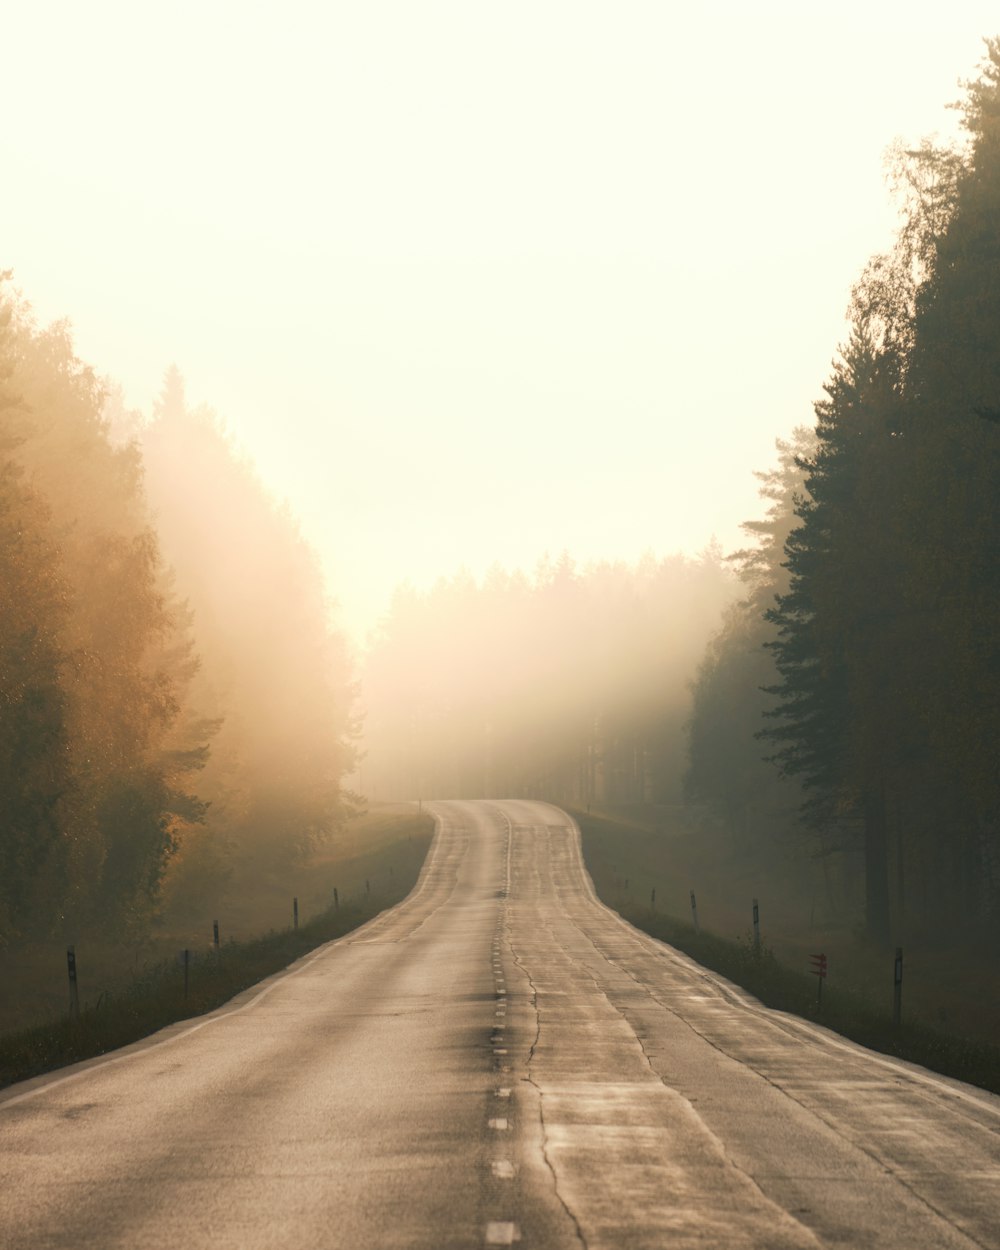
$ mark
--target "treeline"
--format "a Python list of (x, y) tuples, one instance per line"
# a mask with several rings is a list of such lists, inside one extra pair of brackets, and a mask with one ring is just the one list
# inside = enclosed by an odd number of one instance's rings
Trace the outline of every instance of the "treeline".
[(496, 568), (480, 582), (465, 574), (439, 583), (426, 593), (403, 587), (396, 595), (368, 655), (363, 687), (366, 716), (363, 788), (370, 797), (545, 797), (562, 802), (678, 802), (684, 762), (684, 729), (689, 699), (688, 688), (705, 641), (734, 595), (734, 580), (716, 549), (696, 558), (645, 559), (637, 565), (601, 564), (580, 570), (567, 558), (542, 562), (531, 577)]
[(790, 840), (796, 856), (815, 856), (839, 905), (862, 909), (868, 933), (880, 943), (933, 918), (943, 933), (1000, 928), (1000, 471), (1000, 42), (991, 39), (980, 80), (967, 85), (962, 111), (967, 143), (955, 149), (926, 143), (894, 154), (903, 220), (893, 251), (873, 258), (852, 293), (850, 334), (816, 409), (816, 432), (799, 431), (763, 484), (770, 506), (765, 520), (747, 526), (755, 542), (735, 559), (747, 590), (703, 660), (694, 698), (688, 794), (716, 808), (739, 847), (767, 854), (776, 834)]
[(188, 409), (177, 370), (171, 370), (152, 419), (125, 410), (120, 396), (76, 357), (66, 325), (38, 327), (27, 304), (5, 282), (0, 289), (0, 948), (31, 939), (99, 931), (112, 935), (142, 933), (165, 904), (196, 907), (204, 890), (217, 890), (248, 856), (286, 857), (329, 832), (345, 809), (340, 780), (352, 765), (351, 690), (343, 642), (330, 632), (319, 569), (288, 514), (276, 506), (210, 411)]

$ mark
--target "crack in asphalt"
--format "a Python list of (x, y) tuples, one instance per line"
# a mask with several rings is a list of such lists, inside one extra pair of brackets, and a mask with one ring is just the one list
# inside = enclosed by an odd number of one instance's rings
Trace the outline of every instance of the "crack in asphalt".
[[(737, 1058), (695, 1025), (675, 1008), (659, 997), (654, 990), (621, 962), (613, 961), (598, 945), (596, 940), (583, 928), (578, 920), (567, 911), (566, 916), (600, 959), (622, 972), (652, 1001), (686, 1027), (718, 1053), (748, 1069), (783, 1096), (817, 1119), (844, 1141), (887, 1172), (953, 1233), (963, 1238), (978, 1250), (989, 1250), (988, 1246), (960, 1227), (945, 1213), (907, 1181), (906, 1177), (875, 1150), (852, 1136), (846, 1137), (842, 1126), (826, 1116), (817, 1108), (802, 1101), (776, 1080), (749, 1062)], [(802, 1043), (802, 1033), (781, 1026), (783, 1022), (772, 1020), (763, 1011), (755, 1010), (709, 976), (705, 975), (699, 978), (710, 984), (730, 1006), (746, 1009), (790, 1039)], [(628, 1018), (627, 1009), (619, 1008), (598, 982), (593, 972), (587, 969), (587, 974), (612, 1008), (621, 1016), (635, 1037), (651, 1070), (663, 1084), (682, 1097), (655, 1068), (637, 1031)], [(608, 912), (618, 920), (630, 938), (641, 948), (654, 941), (649, 935), (634, 936), (627, 922), (608, 908)], [(732, 1159), (732, 1166), (742, 1173), (766, 1199), (766, 1194), (752, 1175)], [(565, 956), (580, 968), (581, 964), (570, 955), (564, 944), (559, 943)], [(670, 961), (679, 964), (689, 973), (695, 971), (679, 961)], [(794, 1221), (815, 1237), (811, 1229), (796, 1220)], [(649, 953), (669, 957), (654, 949)], [(952, 1107), (953, 1112), (960, 1113), (959, 1109)], [(792, 1212), (786, 1212), (794, 1220)], [(702, 1117), (695, 1113), (703, 1124)]]
[(508, 916), (513, 842), (513, 826), (506, 814), (501, 812), (507, 827), (507, 873), (508, 889), (504, 907), (504, 925), (506, 942), (512, 961), (523, 975), (530, 989), (529, 1001), (533, 1009), (535, 1018), (535, 1034), (528, 1049), (525, 1080), (535, 1089), (538, 1099), (542, 1157), (551, 1175), (555, 1194), (572, 1226), (583, 1250), (588, 1250), (589, 1244), (578, 1219), (560, 1189), (558, 1174), (548, 1151), (548, 1136), (545, 1122), (544, 1091), (532, 1073), (532, 1065), (541, 1032), (541, 1021), (537, 988), (531, 975), (514, 948)]

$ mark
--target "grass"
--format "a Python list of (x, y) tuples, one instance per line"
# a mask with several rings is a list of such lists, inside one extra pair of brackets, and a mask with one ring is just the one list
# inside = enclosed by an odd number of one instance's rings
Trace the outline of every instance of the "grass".
[[(705, 845), (693, 846), (689, 835), (662, 814), (652, 821), (645, 813), (624, 815), (573, 812), (581, 829), (584, 857), (599, 896), (633, 924), (746, 989), (766, 1005), (815, 1021), (859, 1043), (1000, 1094), (1000, 1051), (992, 1021), (997, 1002), (997, 973), (986, 965), (970, 973), (967, 955), (922, 951), (918, 944), (904, 969), (903, 1021), (897, 1028), (892, 1019), (892, 953), (874, 950), (845, 926), (815, 926), (808, 913), (767, 898), (760, 884), (735, 880), (722, 869), (711, 878)], [(763, 939), (757, 954), (750, 935), (751, 910), (748, 896), (742, 917), (731, 901), (735, 889), (747, 885), (760, 890)], [(830, 975), (824, 985), (822, 1006), (817, 1005), (817, 980), (809, 971), (808, 953), (823, 951), (830, 960)], [(690, 916), (690, 884), (698, 879), (709, 883), (698, 891), (700, 929), (696, 931)], [(941, 1014), (975, 1022), (976, 1028), (961, 1030), (940, 1027)], [(768, 938), (767, 919), (775, 920), (781, 943), (780, 953)], [(705, 924), (706, 914), (725, 917), (722, 934)]]
[[(185, 940), (184, 931), (161, 935), (140, 968), (123, 970), (98, 947), (77, 946), (80, 983), (104, 987), (81, 1000), (80, 1016), (72, 1020), (68, 1014), (64, 948), (60, 948), (60, 1015), (9, 1029), (0, 1036), (0, 1087), (100, 1054), (140, 1039), (172, 1023), (208, 1012), (327, 941), (342, 936), (406, 896), (416, 882), (430, 843), (434, 820), (403, 805), (378, 807), (352, 823), (341, 842), (291, 873), (292, 880), (277, 880), (265, 874), (251, 879), (229, 912), (229, 933), (248, 930), (256, 917), (284, 919), (282, 927), (222, 940), (217, 954), (209, 942)], [(15, 965), (21, 984), (30, 966), (49, 968), (50, 952), (23, 951), (5, 962)], [(300, 928), (292, 929), (291, 894), (300, 889)], [(41, 1005), (21, 1004), (25, 1014), (46, 1010), (52, 997), (48, 992), (40, 996)], [(191, 951), (186, 997), (181, 950)], [(336, 880), (339, 906), (329, 906)]]

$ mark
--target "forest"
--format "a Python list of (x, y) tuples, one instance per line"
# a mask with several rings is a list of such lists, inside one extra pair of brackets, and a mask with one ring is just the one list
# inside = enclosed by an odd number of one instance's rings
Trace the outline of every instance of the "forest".
[(429, 588), (399, 587), (360, 665), (360, 700), (348, 645), (336, 626), (318, 562), (288, 508), (275, 502), (215, 412), (188, 404), (180, 371), (169, 368), (153, 412), (131, 412), (119, 391), (77, 358), (67, 325), (40, 326), (6, 274), (0, 305), (0, 950), (92, 929), (125, 937), (146, 931), (165, 910), (197, 912), (251, 864), (290, 862), (330, 837), (359, 803), (353, 788), (373, 799), (502, 796), (543, 797), (582, 808), (646, 805), (677, 815), (734, 854), (821, 879), (832, 909), (859, 916), (872, 940), (887, 944), (905, 917), (934, 911), (953, 932), (1000, 931), (1000, 558), (997, 517), (1000, 474), (1000, 41), (990, 41), (980, 77), (965, 88), (963, 144), (898, 147), (892, 159), (901, 224), (892, 250), (872, 258), (852, 288), (850, 327), (814, 410), (777, 447), (776, 464), (759, 472), (763, 515), (747, 521), (745, 548), (578, 567), (569, 555), (544, 559), (531, 574), (495, 567), (481, 580), (464, 571)]
[(465, 572), (422, 593), (406, 586), (398, 590), (368, 652), (363, 681), (366, 757), (362, 769), (363, 790), (371, 797), (545, 797), (564, 804), (678, 802), (684, 768), (683, 733), (689, 699), (688, 684), (708, 636), (734, 596), (733, 579), (718, 550), (711, 547), (697, 557), (646, 558), (635, 565), (609, 562), (578, 569), (568, 555), (541, 561), (531, 576), (494, 567), (481, 582)]
[(352, 806), (341, 782), (353, 763), (355, 737), (349, 664), (344, 641), (332, 627), (317, 561), (288, 512), (276, 505), (211, 410), (190, 410), (177, 368), (168, 369), (154, 413), (128, 411), (118, 390), (77, 359), (66, 324), (41, 328), (6, 274), (0, 311), (0, 949), (46, 939), (77, 940), (82, 932), (133, 941), (165, 910), (195, 914), (252, 863), (286, 860), (329, 834)]
[(892, 251), (872, 258), (852, 290), (850, 330), (815, 410), (816, 425), (779, 444), (779, 465), (761, 476), (766, 516), (745, 526), (752, 543), (732, 558), (745, 590), (702, 660), (694, 690), (687, 794), (721, 812), (736, 843), (770, 855), (778, 845), (823, 867), (828, 888), (862, 912), (868, 936), (883, 944), (906, 922), (931, 917), (945, 931), (973, 936), (1000, 927), (1000, 557), (998, 524), (1000, 429), (1000, 43), (991, 39), (980, 79), (967, 85), (961, 108), (965, 145), (947, 148), (928, 141), (892, 154), (902, 222)]
[(686, 826), (718, 839), (718, 853), (820, 883), (829, 913), (856, 918), (871, 940), (884, 946), (905, 923), (933, 914), (944, 931), (972, 936), (1000, 929), (1000, 558), (997, 509), (1000, 490), (1000, 44), (994, 40), (960, 107), (966, 141), (956, 147), (927, 142), (890, 154), (901, 224), (892, 250), (872, 257), (852, 289), (847, 340), (839, 349), (812, 420), (777, 442), (777, 464), (758, 473), (764, 515), (745, 524), (747, 545), (735, 554), (576, 570), (567, 559), (540, 567), (533, 579), (497, 571), (480, 585), (461, 577), (423, 594), (399, 592), (368, 661), (364, 687), (369, 715), (367, 793), (526, 794), (580, 805), (683, 804)]

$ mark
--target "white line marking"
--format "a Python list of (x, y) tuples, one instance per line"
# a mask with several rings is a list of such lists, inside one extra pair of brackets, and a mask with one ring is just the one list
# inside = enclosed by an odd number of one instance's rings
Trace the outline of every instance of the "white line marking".
[(511, 1094), (511, 1089), (508, 1087), (501, 1087), (496, 1090), (496, 1096), (499, 1098), (509, 1098)]
[(508, 1221), (492, 1221), (486, 1224), (485, 1238), (487, 1245), (511, 1245), (516, 1241), (520, 1241), (520, 1231), (515, 1223)]
[(512, 1179), (514, 1175), (514, 1168), (512, 1162), (508, 1160), (494, 1160), (492, 1163), (492, 1171), (494, 1176), (500, 1179)]
[[(40, 1074), (27, 1080), (38, 1083), (24, 1092), (5, 1097), (5, 1091), (0, 1091), (0, 1108), (14, 1106), (76, 1080), (90, 1072), (126, 1062), (159, 1047), (171, 1045), (207, 1027), (250, 1010), (282, 984), (308, 970), (312, 963), (321, 958), (335, 946), (360, 944), (358, 938), (372, 928), (385, 924), (391, 914), (406, 905), (410, 905), (427, 890), (432, 868), (442, 856), (442, 821), (435, 815), (435, 828), (432, 842), (415, 886), (406, 899), (373, 917), (354, 930), (322, 944), (296, 962), (296, 966), (278, 971), (265, 979), (268, 983), (246, 1002), (234, 1007), (228, 1003), (222, 1004), (203, 1019), (160, 1040), (155, 1040), (159, 1033), (173, 1029), (183, 1022), (178, 1021), (120, 1048), (124, 1053), (113, 1052), (107, 1056), (95, 1056), (73, 1065), (74, 1070), (56, 1079), (48, 1079), (50, 1074)], [(249, 989), (232, 996), (236, 998), (248, 993)]]
[(780, 1029), (780, 1024), (772, 1018), (777, 1017), (794, 1031), (808, 1036), (828, 1046), (865, 1059), (871, 1064), (900, 1073), (916, 1083), (935, 1088), (996, 1116), (1000, 1116), (1000, 1105), (990, 1101), (991, 1096), (987, 1091), (967, 1090), (948, 1083), (949, 1078), (937, 1079), (913, 1061), (896, 1062), (869, 1050), (861, 1044), (852, 1042), (791, 1014), (753, 1004), (746, 996), (746, 991), (700, 965), (691, 957), (633, 926), (606, 904), (599, 899), (583, 860), (581, 832), (575, 821), (552, 804), (545, 804), (559, 814), (573, 832), (580, 864), (583, 868), (583, 891), (598, 908), (658, 957), (678, 962), (717, 988), (724, 999), (735, 999), (746, 1011)]
[(509, 1127), (509, 1120), (505, 1117), (490, 1118), (488, 1124), (489, 1128), (496, 1131), (507, 1131)]

